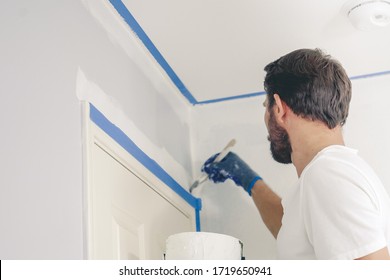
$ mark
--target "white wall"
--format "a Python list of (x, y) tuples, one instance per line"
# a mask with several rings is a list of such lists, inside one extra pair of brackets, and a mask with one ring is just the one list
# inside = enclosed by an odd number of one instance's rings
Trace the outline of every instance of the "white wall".
[(390, 131), (388, 127), (390, 118), (389, 101), (390, 103), (390, 75), (369, 78), (356, 80), (352, 80), (353, 95), (348, 119), (344, 129), (346, 144), (351, 147), (358, 149), (360, 154), (375, 170), (390, 194), (390, 174), (389, 170), (390, 146)]
[[(50, 259), (83, 258), (81, 166), (81, 134), (80, 107), (75, 95), (75, 76), (77, 65), (88, 58), (82, 58), (87, 46), (83, 36), (91, 25), (78, 3), (65, 1), (2, 1), (0, 9), (1, 58), (0, 69), (1, 82), (0, 87), (1, 98), (0, 121), (1, 132), (0, 161), (0, 259)], [(73, 21), (67, 20), (71, 13)]]
[(1, 134), (0, 157), (0, 259), (80, 259), (84, 257), (83, 226), (81, 104), (76, 95), (78, 72), (82, 71), (91, 83), (95, 84), (120, 105), (122, 110), (138, 129), (137, 133), (146, 137), (149, 143), (140, 143), (141, 150), (164, 151), (162, 156), (154, 154), (148, 154), (170, 164), (166, 167), (181, 182), (189, 183), (191, 179), (187, 175), (191, 170), (188, 116), (189, 110), (183, 99), (153, 64), (144, 61), (151, 58), (133, 41), (126, 50), (115, 40), (92, 14), (89, 7), (78, 0), (61, 0), (13, 1), (1, 1), (0, 8), (0, 71), (1, 83), (0, 124)]

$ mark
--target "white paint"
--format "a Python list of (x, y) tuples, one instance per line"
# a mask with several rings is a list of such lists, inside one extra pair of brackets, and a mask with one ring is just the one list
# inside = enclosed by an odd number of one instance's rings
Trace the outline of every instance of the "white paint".
[[(166, 97), (171, 97), (167, 101), (177, 113), (181, 112), (183, 110), (177, 109), (188, 103), (187, 103), (185, 98), (180, 93), (180, 92), (168, 77), (166, 73), (156, 61), (138, 37), (118, 13), (108, 0), (81, 0), (88, 10), (105, 30), (110, 40), (113, 44), (118, 45), (137, 66), (142, 73), (147, 76), (149, 81), (153, 86), (155, 90)], [(172, 98), (173, 91), (177, 94), (179, 98)]]
[(142, 131), (142, 124), (138, 124), (138, 126), (131, 120), (125, 112), (123, 106), (113, 97), (107, 94), (96, 84), (88, 80), (83, 72), (79, 67), (77, 75), (77, 85), (76, 92), (77, 96), (80, 101), (85, 101), (92, 104), (112, 123), (124, 132), (145, 154), (150, 156), (169, 174), (173, 175), (180, 185), (185, 186), (188, 190), (189, 171), (185, 170), (165, 148), (155, 145)]
[[(131, 71), (127, 70), (127, 80), (120, 91), (114, 88), (108, 90), (104, 89), (105, 94), (110, 96), (102, 103), (113, 103), (110, 110), (105, 111), (106, 117), (118, 119), (115, 112), (119, 109), (126, 117), (122, 116), (122, 120), (115, 123), (123, 124), (130, 119), (149, 140), (144, 144), (145, 137), (136, 142), (142, 150), (146, 150), (147, 154), (160, 163), (163, 168), (177, 179), (183, 187), (188, 189), (192, 179), (188, 174), (192, 167), (190, 153), (190, 109), (185, 99), (167, 77), (165, 73), (118, 13), (107, 0), (94, 1), (90, 0), (83, 0), (83, 2), (99, 24), (106, 32), (112, 42), (123, 50), (126, 55), (127, 68), (131, 65)], [(131, 129), (127, 129), (128, 135), (138, 137)], [(112, 75), (119, 75), (120, 69), (116, 69)], [(93, 94), (88, 96), (88, 100), (92, 100)], [(178, 164), (173, 164), (172, 156)], [(124, 130), (126, 125), (121, 126)], [(155, 150), (149, 152), (150, 148)], [(101, 79), (97, 80), (101, 84)], [(129, 122), (129, 126), (134, 127)]]

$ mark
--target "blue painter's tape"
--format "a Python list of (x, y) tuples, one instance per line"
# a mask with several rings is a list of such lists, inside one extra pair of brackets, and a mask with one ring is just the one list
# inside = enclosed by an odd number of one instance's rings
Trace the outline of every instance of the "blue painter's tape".
[(369, 74), (361, 75), (350, 77), (350, 80), (354, 80), (358, 79), (369, 78), (379, 76), (386, 75), (390, 75), (390, 71), (384, 71), (382, 72), (378, 72)]
[(90, 103), (90, 116), (91, 120), (105, 132), (149, 170), (157, 177), (174, 191), (180, 196), (189, 204), (195, 209), (196, 213), (196, 229), (200, 228), (199, 212), (202, 206), (201, 199), (197, 198), (193, 196), (173, 179), (161, 166), (142, 151), (125, 133), (112, 123), (98, 110)]
[(150, 39), (121, 0), (110, 0), (111, 4), (124, 19), (129, 26), (136, 34), (156, 60), (161, 66), (179, 90), (190, 103), (194, 105), (197, 101), (186, 87), (184, 84), (170, 66), (162, 55), (158, 50)]
[(247, 98), (260, 96), (266, 94), (266, 92), (259, 92), (255, 93), (245, 94), (242, 95), (234, 96), (223, 98), (216, 99), (203, 101), (198, 102), (197, 104), (206, 104), (222, 102), (232, 100), (238, 99), (242, 99)]
[(200, 211), (196, 210), (196, 214), (195, 212), (196, 218), (196, 231), (199, 232), (201, 231), (200, 218)]

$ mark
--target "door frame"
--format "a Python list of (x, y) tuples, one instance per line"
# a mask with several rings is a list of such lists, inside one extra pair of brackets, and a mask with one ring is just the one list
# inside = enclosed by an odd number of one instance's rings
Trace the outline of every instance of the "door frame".
[(83, 193), (84, 213), (83, 217), (84, 223), (84, 254), (88, 260), (94, 257), (93, 249), (94, 235), (92, 231), (93, 209), (92, 207), (93, 203), (92, 190), (93, 186), (92, 177), (92, 164), (91, 155), (93, 145), (97, 145), (102, 147), (112, 155), (114, 155), (115, 159), (134, 173), (138, 177), (145, 182), (165, 199), (189, 217), (193, 222), (193, 231), (200, 231), (200, 221), (201, 199), (194, 197), (185, 189), (155, 161), (142, 151), (125, 133), (112, 123), (95, 107), (90, 103), (82, 101), (83, 127)]

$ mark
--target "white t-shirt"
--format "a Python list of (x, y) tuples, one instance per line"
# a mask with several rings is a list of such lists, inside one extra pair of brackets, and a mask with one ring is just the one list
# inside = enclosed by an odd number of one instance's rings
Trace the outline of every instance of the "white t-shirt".
[(329, 146), (318, 153), (315, 157), (305, 168), (295, 186), (291, 188), (282, 200), (284, 211), (281, 228), (277, 238), (277, 250), (279, 259), (355, 259), (369, 254), (387, 246), (390, 250), (390, 198), (382, 184), (371, 168), (357, 155), (357, 151), (343, 146)]

